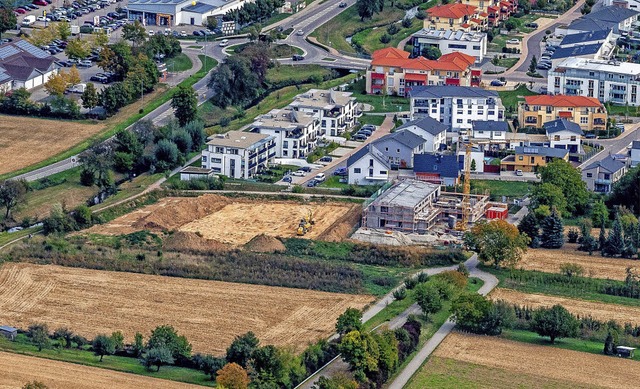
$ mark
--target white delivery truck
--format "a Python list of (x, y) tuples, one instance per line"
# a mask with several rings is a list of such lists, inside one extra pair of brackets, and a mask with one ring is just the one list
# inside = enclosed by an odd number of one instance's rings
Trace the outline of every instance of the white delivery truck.
[(23, 25), (21, 26), (29, 26), (35, 23), (36, 19), (36, 16), (32, 15), (29, 15), (25, 17), (24, 18), (21, 24)]
[(85, 83), (82, 83), (74, 85), (68, 89), (68, 92), (73, 93), (84, 93), (84, 92), (86, 88), (86, 84)]
[(80, 26), (76, 25), (71, 25), (71, 34), (74, 35), (78, 35), (80, 32)]

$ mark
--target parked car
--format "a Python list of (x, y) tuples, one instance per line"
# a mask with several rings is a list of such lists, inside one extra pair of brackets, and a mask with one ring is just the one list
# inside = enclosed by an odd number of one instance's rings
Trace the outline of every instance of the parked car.
[(526, 25), (525, 23), (525, 27), (527, 27), (537, 29), (539, 27), (537, 23), (527, 23)]
[(336, 169), (333, 174), (335, 176), (345, 176), (349, 173), (348, 172), (346, 167), (340, 167)]
[(328, 156), (324, 156), (320, 158), (319, 161), (322, 162), (328, 163), (332, 162), (332, 157)]
[(326, 176), (325, 173), (318, 173), (313, 179), (319, 183), (324, 182), (326, 180)]
[(587, 133), (585, 136), (586, 139), (596, 139), (596, 137), (597, 137), (595, 133)]
[(204, 35), (199, 32), (201, 31), (196, 30), (194, 32), (193, 30), (193, 35), (195, 36), (199, 36)]
[(13, 11), (16, 12), (19, 14), (26, 14), (27, 12), (27, 11), (21, 8), (17, 8)]
[(180, 31), (180, 37), (187, 37), (187, 35), (186, 31)]
[(342, 8), (346, 8), (348, 4), (345, 2), (341, 2), (340, 4), (339, 2), (339, 7)]
[(291, 183), (292, 181), (292, 176), (288, 175), (286, 176), (284, 176), (282, 180), (284, 182)]
[(362, 134), (357, 134), (353, 136), (352, 139), (356, 141), (363, 141), (367, 139), (368, 137), (366, 135)]
[(103, 74), (96, 74), (91, 77), (90, 80), (91, 81), (99, 82), (105, 84), (109, 83), (109, 78)]
[(300, 169), (301, 170), (305, 172), (310, 172), (312, 171), (311, 167), (307, 166), (305, 166)]
[(292, 60), (295, 61), (301, 61), (305, 58), (303, 57), (305, 56), (296, 54), (292, 56)]
[(227, 40), (229, 39), (224, 39), (220, 42), (219, 46), (221, 47), (225, 47), (227, 46), (229, 41)]
[(78, 66), (81, 67), (92, 67), (93, 65), (92, 61), (88, 60), (82, 60), (78, 62)]
[(309, 181), (306, 186), (309, 187), (314, 187), (318, 185), (320, 183), (314, 179), (313, 179)]
[(495, 80), (491, 81), (490, 85), (493, 86), (498, 86), (496, 87), (504, 86), (505, 84), (505, 82), (498, 80)]
[(515, 171), (515, 175), (518, 176), (523, 176), (523, 171), (519, 169), (518, 169), (516, 170)]
[(84, 93), (84, 92), (86, 88), (86, 84), (82, 83), (81, 84), (77, 84), (72, 86), (68, 89), (67, 88), (67, 92), (72, 93)]
[(508, 44), (519, 44), (520, 42), (520, 40), (516, 39), (510, 39), (505, 42)]
[(372, 135), (372, 131), (368, 129), (362, 128), (355, 134), (363, 134), (367, 136), (368, 137)]
[(376, 130), (376, 126), (371, 124), (366, 124), (360, 129), (367, 130), (368, 130), (372, 132)]
[(290, 173), (292, 174), (290, 175), (295, 176), (302, 177), (306, 176), (306, 172), (302, 170), (298, 170)]
[(148, 32), (147, 32), (149, 36), (154, 36), (155, 34), (154, 30), (148, 30)]

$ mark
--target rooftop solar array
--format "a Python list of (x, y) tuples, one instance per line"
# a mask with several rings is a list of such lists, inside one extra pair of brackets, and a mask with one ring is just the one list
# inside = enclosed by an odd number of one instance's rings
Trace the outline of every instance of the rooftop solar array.
[(10, 44), (5, 44), (7, 45), (0, 46), (0, 59), (5, 59), (19, 53), (20, 51), (12, 45)]
[(50, 56), (50, 53), (44, 51), (28, 42), (24, 40), (19, 40), (14, 43), (14, 45), (27, 52), (35, 57), (40, 58), (46, 58)]

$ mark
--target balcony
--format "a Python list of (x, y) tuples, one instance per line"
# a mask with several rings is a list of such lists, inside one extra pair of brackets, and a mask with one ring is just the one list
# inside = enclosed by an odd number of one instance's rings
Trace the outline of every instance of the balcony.
[(269, 154), (268, 157), (270, 159), (275, 157), (276, 156), (276, 152), (273, 152)]
[(593, 121), (593, 125), (605, 125), (606, 123), (606, 121), (604, 119), (600, 118), (595, 118)]
[(537, 118), (535, 117), (526, 117), (525, 119), (525, 123), (528, 124), (537, 124), (538, 122)]
[(581, 85), (566, 84), (565, 87), (565, 89), (570, 90), (574, 90), (581, 89)]
[(611, 185), (611, 180), (609, 179), (598, 179), (600, 178), (596, 179), (595, 178), (594, 183), (597, 185)]

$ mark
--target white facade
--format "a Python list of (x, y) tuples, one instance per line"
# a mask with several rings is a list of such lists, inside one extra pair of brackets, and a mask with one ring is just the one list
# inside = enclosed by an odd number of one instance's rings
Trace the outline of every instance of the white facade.
[[(471, 151), (470, 155), (470, 159), (471, 161), (475, 161), (475, 170), (472, 170), (472, 173), (484, 173), (484, 152), (480, 151)], [(466, 158), (466, 154), (465, 150), (459, 150), (458, 152), (458, 156), (463, 156), (463, 159)]]
[(201, 167), (212, 170), (214, 174), (223, 175), (233, 178), (240, 178), (245, 179), (250, 178), (273, 162), (275, 155), (275, 140), (272, 136), (267, 135), (237, 131), (231, 131), (227, 133), (218, 135), (207, 142), (207, 148), (202, 151), (201, 162)]
[(312, 114), (319, 120), (320, 128), (320, 135), (339, 136), (352, 127), (355, 123), (357, 105), (355, 97), (352, 97), (352, 93), (333, 90), (322, 90), (312, 89), (307, 92), (297, 96), (288, 107), (293, 110)]
[(446, 129), (436, 134), (435, 135), (431, 133), (416, 125), (408, 125), (402, 127), (402, 129), (410, 131), (419, 136), (425, 139), (424, 148), (424, 153), (432, 153), (440, 151), (440, 144), (446, 144)]
[(414, 55), (421, 55), (422, 50), (430, 46), (438, 47), (443, 55), (455, 52), (460, 52), (475, 57), (478, 64), (482, 61), (487, 52), (487, 34), (479, 32), (471, 32), (447, 30), (424, 29), (413, 34), (413, 39)]
[(547, 132), (547, 137), (549, 141), (549, 147), (554, 148), (566, 149), (573, 150), (578, 150), (573, 152), (582, 153), (582, 141), (581, 136), (576, 134), (575, 132), (567, 131), (558, 131), (551, 134)]
[(630, 158), (629, 158), (631, 166), (634, 167), (639, 164), (640, 164), (640, 141), (636, 141), (632, 142), (632, 147), (629, 154), (630, 154)]
[(389, 167), (386, 162), (384, 156), (372, 146), (368, 145), (363, 148), (364, 153), (360, 153), (350, 165), (348, 162), (348, 183), (352, 185), (379, 185), (388, 181), (389, 177)]
[(253, 131), (272, 136), (275, 140), (275, 153), (277, 158), (304, 158), (315, 149), (320, 132), (319, 120), (312, 113), (300, 112), (289, 109), (274, 109), (268, 113), (257, 118), (252, 125)]
[(553, 70), (549, 72), (547, 86), (549, 93), (556, 94), (577, 95), (597, 98), (604, 103), (608, 102), (616, 104), (635, 106), (640, 105), (638, 94), (640, 86), (640, 64), (612, 61), (589, 60), (577, 58), (571, 58), (562, 62)]
[(485, 140), (490, 140), (495, 141), (506, 142), (506, 131), (498, 131), (476, 130), (472, 130), (472, 136), (474, 139)]
[(129, 20), (138, 20), (146, 26), (170, 27), (181, 25), (195, 25), (202, 26), (209, 16), (220, 18), (230, 10), (236, 9), (253, 0), (199, 0), (195, 1), (189, 0), (129, 0), (128, 5), (128, 16)]

